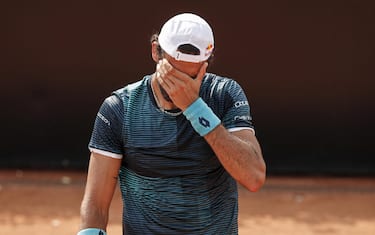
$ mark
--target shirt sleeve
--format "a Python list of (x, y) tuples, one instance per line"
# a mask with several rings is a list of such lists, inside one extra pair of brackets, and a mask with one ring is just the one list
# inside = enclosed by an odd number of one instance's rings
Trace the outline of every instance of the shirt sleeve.
[(242, 88), (237, 82), (233, 80), (229, 80), (226, 85), (225, 100), (225, 105), (226, 109), (222, 121), (223, 125), (230, 131), (234, 131), (244, 129), (252, 129), (254, 132), (254, 126), (252, 122), (252, 118), (250, 110), (250, 105), (245, 93)]
[(90, 140), (88, 147), (89, 147), (90, 151), (99, 153), (103, 155), (115, 158), (122, 158), (123, 154), (122, 128), (123, 118), (123, 104), (119, 98), (115, 95), (111, 95), (111, 96), (105, 99), (100, 108), (97, 114), (94, 125)]

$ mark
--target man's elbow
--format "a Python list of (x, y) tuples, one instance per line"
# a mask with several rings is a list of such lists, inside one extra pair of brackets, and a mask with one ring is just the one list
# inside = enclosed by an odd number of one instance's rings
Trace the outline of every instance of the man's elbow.
[(243, 184), (248, 190), (252, 192), (256, 192), (260, 190), (264, 184), (266, 179), (266, 168), (265, 166), (260, 169), (258, 169), (256, 173), (252, 175), (251, 179), (247, 181), (247, 182)]
[(264, 184), (265, 180), (265, 177), (264, 177), (260, 179), (259, 179), (254, 183), (247, 187), (248, 190), (252, 192), (256, 192), (259, 191)]

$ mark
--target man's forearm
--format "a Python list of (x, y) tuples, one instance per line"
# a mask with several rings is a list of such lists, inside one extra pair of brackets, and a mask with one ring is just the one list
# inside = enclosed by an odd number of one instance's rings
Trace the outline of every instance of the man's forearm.
[(80, 229), (91, 228), (100, 228), (98, 229), (106, 230), (107, 225), (108, 221), (108, 212), (102, 211), (100, 209), (96, 208), (93, 206), (89, 206), (89, 203), (87, 203), (83, 202), (81, 208), (81, 220)]
[[(266, 167), (262, 155), (260, 147), (255, 138), (251, 141), (243, 140), (246, 138), (242, 138), (241, 134), (237, 135), (230, 133), (221, 125), (219, 125), (211, 132), (204, 136), (206, 140), (213, 150), (224, 167), (232, 176), (235, 179), (249, 190), (252, 191), (256, 191), (264, 184)], [(244, 137), (246, 137), (245, 133)]]

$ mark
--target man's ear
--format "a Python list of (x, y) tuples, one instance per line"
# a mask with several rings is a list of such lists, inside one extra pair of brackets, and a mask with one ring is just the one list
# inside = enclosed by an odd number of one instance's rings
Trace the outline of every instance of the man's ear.
[(158, 63), (158, 61), (162, 58), (158, 57), (160, 56), (158, 50), (158, 42), (154, 41), (151, 43), (151, 47), (152, 57), (155, 62)]

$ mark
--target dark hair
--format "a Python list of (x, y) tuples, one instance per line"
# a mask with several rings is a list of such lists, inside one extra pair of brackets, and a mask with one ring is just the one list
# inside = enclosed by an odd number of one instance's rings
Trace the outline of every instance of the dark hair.
[[(183, 44), (178, 47), (178, 51), (182, 52), (182, 53), (194, 55), (198, 55), (200, 54), (200, 50), (196, 47), (190, 44)], [(152, 35), (150, 41), (151, 43), (156, 42), (157, 42), (157, 48), (158, 56), (159, 58), (163, 58), (164, 51), (161, 47), (158, 42), (158, 33), (157, 35), (156, 33)], [(208, 59), (206, 60), (210, 63), (214, 62), (213, 61), (213, 51), (212, 53)]]

